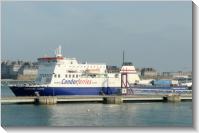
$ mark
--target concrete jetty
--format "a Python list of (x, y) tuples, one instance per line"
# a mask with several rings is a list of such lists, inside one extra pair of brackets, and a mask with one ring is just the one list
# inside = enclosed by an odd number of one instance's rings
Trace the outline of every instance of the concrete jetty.
[(186, 100), (192, 100), (192, 95), (126, 95), (118, 96), (114, 95), (116, 96), (38, 96), (40, 97), (35, 96), (13, 97), (14, 96), (8, 97), (1, 97), (1, 104), (16, 104), (20, 103), (27, 104), (49, 104), (66, 103), (77, 102), (81, 103), (86, 102), (98, 102), (106, 104), (121, 104), (124, 102), (153, 102), (151, 101), (158, 102), (178, 102)]

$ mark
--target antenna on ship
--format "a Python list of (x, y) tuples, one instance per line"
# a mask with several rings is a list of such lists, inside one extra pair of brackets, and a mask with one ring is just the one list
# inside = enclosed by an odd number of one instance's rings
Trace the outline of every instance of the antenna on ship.
[(61, 51), (61, 45), (59, 45), (57, 49), (56, 48), (55, 53), (56, 57), (61, 57), (62, 56)]
[(125, 55), (125, 51), (123, 49), (123, 56), (122, 65), (124, 65)]

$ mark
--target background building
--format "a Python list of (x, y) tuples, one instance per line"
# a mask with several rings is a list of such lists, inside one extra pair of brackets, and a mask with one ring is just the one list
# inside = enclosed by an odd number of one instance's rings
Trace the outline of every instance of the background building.
[(141, 77), (145, 79), (148, 78), (157, 78), (158, 74), (158, 72), (153, 68), (142, 68), (141, 71)]
[(28, 80), (34, 80), (36, 77), (38, 69), (38, 63), (34, 62), (35, 63), (30, 62), (20, 61), (2, 61), (1, 64), (1, 79), (11, 79)]

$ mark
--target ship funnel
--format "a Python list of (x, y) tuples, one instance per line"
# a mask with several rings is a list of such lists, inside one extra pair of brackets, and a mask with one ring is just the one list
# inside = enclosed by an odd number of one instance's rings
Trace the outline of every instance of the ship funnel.
[(55, 53), (56, 57), (62, 57), (61, 51), (61, 47), (60, 44), (58, 48), (56, 48)]
[(135, 68), (131, 62), (124, 62), (120, 72), (121, 74), (121, 79), (124, 84), (125, 82), (125, 88), (127, 85), (127, 83), (132, 84), (133, 84), (140, 81), (140, 79), (138, 75), (138, 73), (137, 73)]

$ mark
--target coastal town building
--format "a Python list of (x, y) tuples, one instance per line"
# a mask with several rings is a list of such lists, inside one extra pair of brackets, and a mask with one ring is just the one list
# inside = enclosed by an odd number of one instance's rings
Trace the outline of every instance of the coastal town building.
[(177, 71), (179, 72), (174, 72), (173, 74), (173, 78), (184, 77), (192, 77), (192, 72), (190, 71), (185, 71), (187, 72), (181, 71)]
[(27, 80), (31, 80), (35, 79), (35, 78), (37, 74), (38, 68), (38, 64), (36, 63), (21, 61), (2, 61), (1, 64), (1, 79), (14, 79)]
[[(9, 79), (28, 80), (33, 80), (36, 78), (38, 71), (38, 62), (22, 61), (13, 61), (3, 60), (5, 61), (1, 61), (1, 79)], [(189, 77), (189, 78), (192, 77), (192, 73), (191, 71), (187, 71), (167, 72), (159, 72), (153, 68), (136, 68), (137, 75), (138, 74), (141, 78), (142, 79), (174, 79), (182, 77), (186, 78)], [(121, 69), (117, 66), (107, 66), (107, 72), (118, 73), (120, 70)]]
[(145, 78), (156, 78), (158, 74), (158, 72), (153, 68), (142, 68), (141, 71), (141, 76)]

